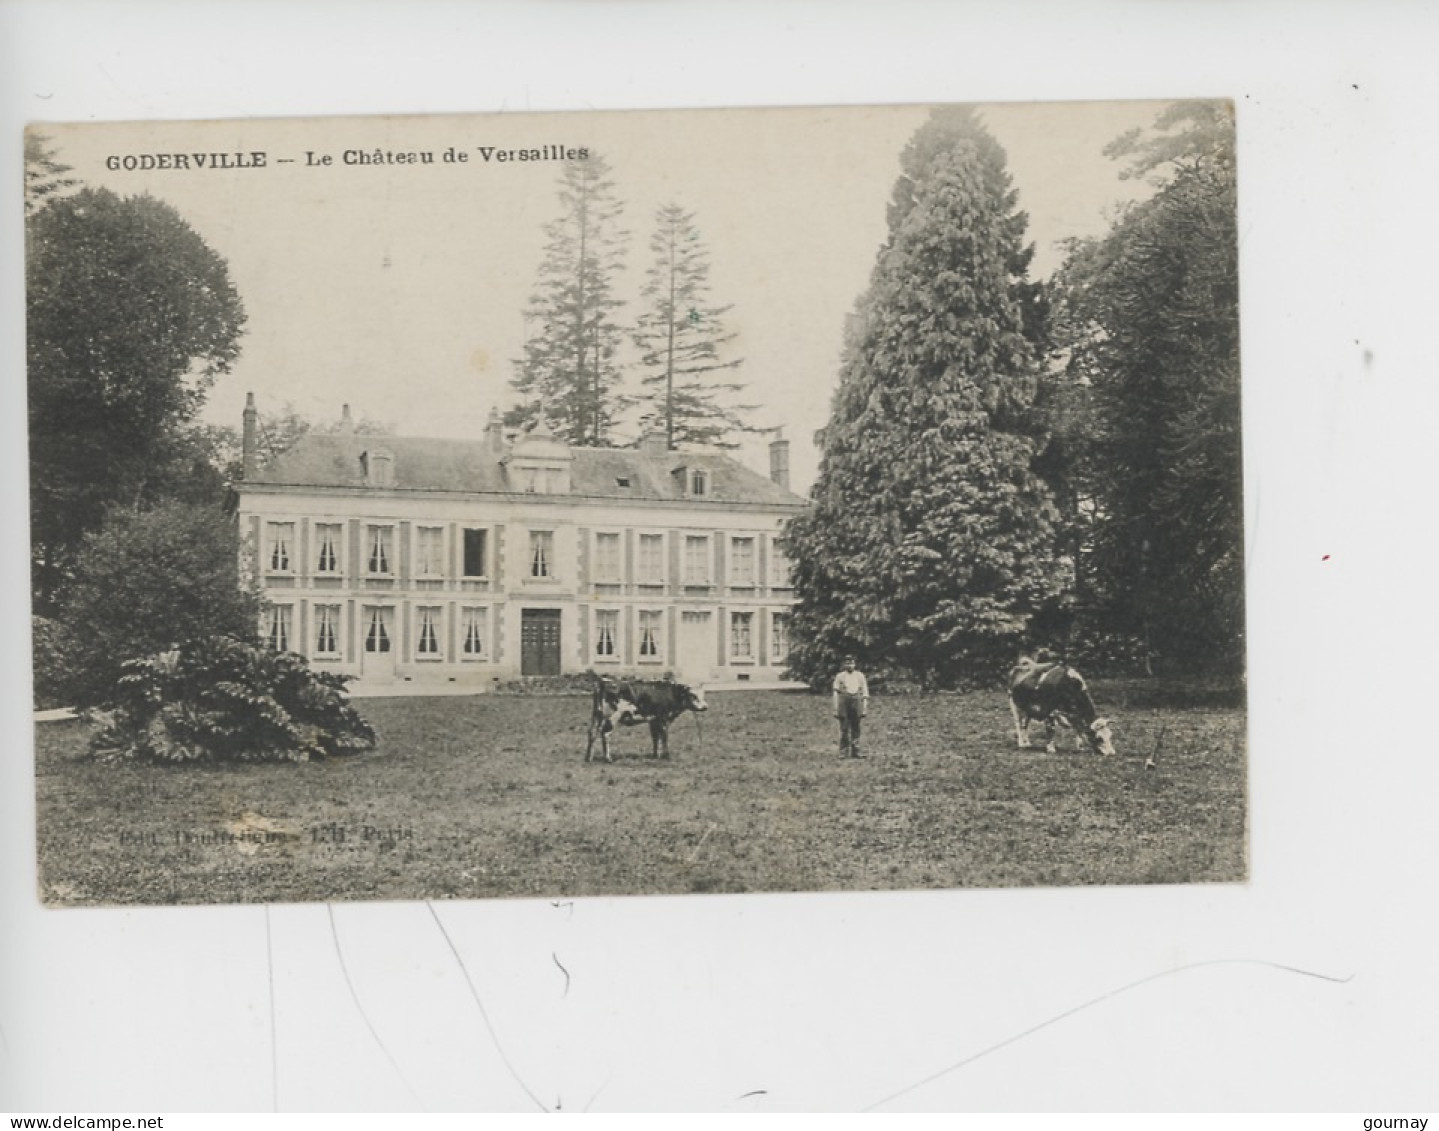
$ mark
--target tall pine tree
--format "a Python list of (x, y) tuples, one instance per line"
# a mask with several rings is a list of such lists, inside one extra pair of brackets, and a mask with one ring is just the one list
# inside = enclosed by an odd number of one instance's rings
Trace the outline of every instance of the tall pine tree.
[(641, 353), (642, 383), (650, 406), (641, 423), (664, 429), (671, 449), (682, 442), (734, 447), (731, 434), (748, 428), (745, 417), (752, 407), (733, 403), (743, 384), (718, 378), (741, 365), (741, 359), (722, 359), (722, 348), (736, 336), (725, 328), (723, 318), (732, 307), (708, 304), (710, 256), (701, 239), (694, 215), (674, 203), (657, 210), (655, 230), (649, 244), (652, 256), (642, 293), (649, 306), (636, 323), (635, 341)]
[(609, 164), (592, 150), (586, 159), (565, 162), (558, 193), (563, 213), (545, 227), (545, 255), (526, 315), (531, 331), (511, 384), (520, 399), (505, 417), (508, 424), (528, 427), (545, 417), (559, 437), (580, 446), (605, 444), (613, 420), (627, 405), (617, 390), (621, 376), (616, 357), (624, 332), (614, 316), (624, 302), (615, 296), (615, 282), (622, 269), (627, 233), (618, 226), (623, 204), (615, 198)]
[(1062, 593), (1069, 572), (1054, 550), (1055, 509), (1050, 493), (1031, 468), (1039, 437), (1033, 408), (1037, 364), (1025, 325), (1026, 217), (1019, 212), (1002, 151), (971, 109), (949, 107), (935, 112), (907, 146), (889, 214), (890, 232), (855, 316), (829, 422), (821, 435), (821, 465), (810, 512), (792, 522), (787, 540), (798, 598), (790, 670), (817, 685), (823, 682), (847, 651), (857, 651), (871, 668), (905, 675), (931, 687), (989, 680), (1011, 659), (1034, 614)]

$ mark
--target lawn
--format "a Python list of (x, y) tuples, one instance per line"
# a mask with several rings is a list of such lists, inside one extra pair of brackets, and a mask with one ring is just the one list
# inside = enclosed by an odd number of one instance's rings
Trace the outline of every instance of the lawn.
[(614, 764), (583, 764), (588, 698), (524, 696), (370, 699), (356, 703), (381, 737), (373, 754), (306, 764), (181, 767), (95, 763), (86, 753), (87, 729), (77, 721), (36, 726), (40, 886), (45, 902), (76, 905), (443, 898), (1241, 881), (1246, 877), (1245, 741), (1243, 711), (1227, 699), (1095, 683), (1100, 710), (1114, 715), (1117, 758), (1076, 751), (1066, 734), (1057, 753), (1016, 749), (1007, 704), (999, 692), (884, 697), (873, 700), (862, 761), (840, 761), (827, 697), (777, 692), (714, 692), (702, 723), (686, 715), (671, 730), (672, 759), (651, 760), (643, 728), (621, 733)]

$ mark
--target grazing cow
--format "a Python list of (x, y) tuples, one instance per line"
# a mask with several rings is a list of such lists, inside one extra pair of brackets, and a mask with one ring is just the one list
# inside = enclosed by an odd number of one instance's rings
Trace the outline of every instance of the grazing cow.
[(616, 725), (629, 726), (648, 723), (650, 731), (653, 757), (669, 757), (668, 733), (669, 725), (685, 711), (704, 712), (707, 708), (703, 691), (669, 680), (614, 680), (599, 676), (595, 686), (585, 762), (592, 760), (595, 736), (601, 739), (601, 751), (605, 761), (613, 761), (608, 740)]
[(1009, 699), (1019, 748), (1029, 748), (1028, 728), (1032, 719), (1045, 722), (1046, 752), (1054, 753), (1055, 722), (1062, 722), (1073, 729), (1081, 746), (1086, 743), (1097, 753), (1111, 755), (1115, 754), (1108, 720), (1099, 718), (1083, 677), (1075, 670), (1062, 663), (1039, 663), (1024, 657), (1009, 675)]

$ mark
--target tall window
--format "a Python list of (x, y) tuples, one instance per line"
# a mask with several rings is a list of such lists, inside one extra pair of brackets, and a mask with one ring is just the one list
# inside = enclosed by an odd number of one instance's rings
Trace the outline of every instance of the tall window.
[(595, 616), (596, 634), (595, 653), (597, 657), (611, 658), (617, 655), (618, 610), (597, 610)]
[(272, 605), (269, 610), (266, 636), (268, 644), (274, 651), (282, 652), (289, 650), (292, 628), (293, 607), (289, 605)]
[(662, 584), (664, 580), (664, 539), (662, 534), (640, 534), (638, 541), (638, 582), (642, 584)]
[(467, 607), (462, 610), (461, 632), (462, 636), (462, 654), (469, 658), (484, 657), (487, 653), (486, 643), (488, 626), (488, 610), (484, 608)]
[(729, 585), (741, 587), (753, 586), (755, 582), (756, 563), (755, 558), (755, 537), (733, 537), (731, 543)]
[(531, 531), (530, 536), (530, 577), (547, 578), (554, 576), (554, 534), (550, 531)]
[(708, 495), (708, 473), (702, 468), (692, 468), (689, 474), (690, 495), (694, 497), (702, 497)]
[(314, 607), (315, 619), (315, 640), (314, 655), (319, 656), (334, 656), (339, 654), (338, 641), (340, 606), (334, 605), (318, 605)]
[(595, 554), (594, 577), (597, 582), (619, 582), (621, 578), (620, 557), (620, 534), (610, 532), (600, 532), (595, 535)]
[(272, 572), (291, 572), (291, 560), (294, 537), (295, 523), (267, 523), (269, 542), (268, 569)]
[(774, 612), (771, 616), (770, 655), (772, 662), (782, 662), (787, 660), (789, 652), (789, 632), (790, 618), (788, 613)]
[(466, 528), (463, 532), (463, 575), (468, 578), (481, 578), (487, 576), (487, 530), (478, 528)]
[(641, 610), (639, 614), (639, 656), (643, 659), (657, 659), (662, 655), (660, 642), (662, 637), (663, 612), (655, 610)]
[(391, 643), (389, 633), (385, 623), (384, 610), (378, 607), (371, 607), (369, 614), (365, 646), (367, 652), (374, 653), (387, 653), (391, 651)]
[(709, 555), (709, 537), (689, 535), (685, 539), (684, 572), (684, 583), (688, 585), (705, 585), (709, 583), (710, 576)]
[(736, 659), (751, 659), (753, 655), (753, 612), (736, 612), (731, 614), (731, 658)]
[(333, 574), (339, 572), (340, 554), (342, 528), (340, 524), (316, 524), (315, 528), (317, 547), (316, 574)]
[(418, 619), (417, 654), (423, 657), (438, 657), (440, 653), (440, 635), (441, 609), (437, 607), (418, 607), (416, 611)]
[(392, 573), (394, 527), (373, 525), (368, 527), (367, 569), (370, 574), (388, 574)]
[(419, 527), (417, 531), (416, 546), (416, 576), (430, 577), (443, 575), (443, 529), (439, 527)]
[(790, 561), (776, 540), (771, 540), (770, 545), (770, 586), (777, 588), (789, 588), (793, 586)]

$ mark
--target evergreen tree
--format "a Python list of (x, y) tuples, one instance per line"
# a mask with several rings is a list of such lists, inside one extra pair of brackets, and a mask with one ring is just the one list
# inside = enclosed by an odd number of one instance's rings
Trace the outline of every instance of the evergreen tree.
[(754, 407), (733, 404), (733, 396), (744, 387), (741, 383), (716, 380), (714, 376), (738, 368), (741, 359), (722, 360), (722, 348), (736, 336), (724, 327), (723, 317), (732, 307), (708, 305), (710, 259), (692, 214), (672, 203), (658, 210), (650, 247), (653, 257), (642, 292), (650, 307), (639, 319), (634, 338), (641, 353), (642, 381), (652, 406), (641, 423), (664, 428), (670, 448), (687, 443), (734, 447), (729, 434), (747, 429), (745, 417)]
[(72, 167), (61, 162), (56, 158), (46, 136), (34, 131), (27, 131), (24, 138), (25, 184), (25, 215), (29, 217), (50, 202), (52, 198), (75, 186), (79, 182), (65, 175), (72, 171)]
[(792, 522), (787, 539), (798, 598), (790, 665), (795, 674), (819, 685), (846, 651), (857, 651), (874, 670), (900, 672), (931, 686), (990, 680), (1012, 657), (1034, 614), (1056, 599), (1066, 585), (1066, 565), (1055, 554), (1055, 508), (1047, 487), (1031, 469), (1040, 434), (1033, 407), (1037, 367), (1022, 304), (1029, 251), (1022, 243), (1025, 226), (1000, 148), (969, 108), (936, 110), (907, 146), (889, 215), (890, 232), (855, 316), (829, 423), (820, 435), (821, 465), (810, 512)]
[(1106, 149), (1107, 154), (1132, 160), (1130, 175), (1151, 175), (1158, 183), (1157, 195), (1123, 214), (1106, 237), (1075, 245), (1059, 277), (1061, 328), (1071, 373), (1090, 387), (1097, 419), (1085, 488), (1094, 500), (1093, 528), (1089, 536), (1093, 598), (1108, 629), (1135, 638), (1149, 663), (1159, 657), (1168, 668), (1242, 669), (1243, 582), (1236, 192), (1231, 111), (1226, 103), (1179, 103), (1162, 114), (1153, 133), (1128, 133)]
[(506, 424), (529, 427), (544, 417), (560, 437), (575, 445), (604, 445), (614, 418), (627, 406), (617, 389), (621, 378), (616, 356), (624, 335), (614, 316), (624, 302), (615, 296), (615, 281), (623, 266), (624, 244), (629, 234), (618, 227), (623, 205), (616, 199), (608, 162), (592, 151), (586, 159), (565, 162), (559, 192), (563, 213), (545, 227), (545, 254), (526, 316), (533, 328), (511, 383), (521, 399), (506, 416)]

